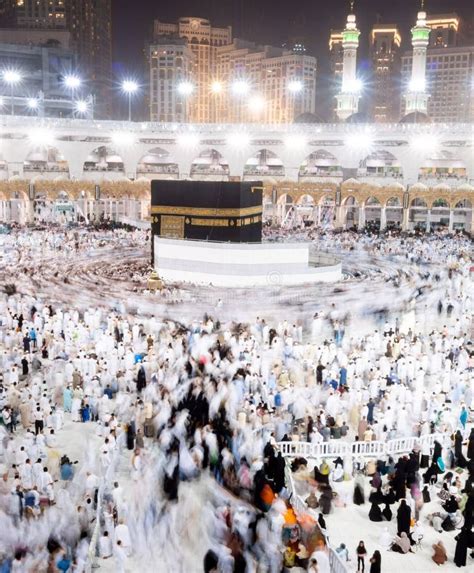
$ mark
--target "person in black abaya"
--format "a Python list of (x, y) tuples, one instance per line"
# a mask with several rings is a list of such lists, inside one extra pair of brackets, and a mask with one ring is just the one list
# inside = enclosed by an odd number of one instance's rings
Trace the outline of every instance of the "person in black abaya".
[(377, 503), (373, 502), (372, 502), (370, 510), (368, 515), (370, 520), (371, 521), (375, 522), (379, 522), (383, 521), (383, 517), (382, 512), (379, 507)]
[(471, 533), (466, 527), (463, 527), (460, 532), (455, 538), (457, 542), (455, 550), (454, 561), (457, 567), (462, 567), (466, 566), (468, 545), (469, 545)]
[(447, 502), (443, 505), (443, 509), (448, 513), (450, 514), (454, 514), (458, 509), (459, 508), (458, 503), (453, 495), (451, 495)]
[(424, 503), (429, 503), (431, 502), (431, 498), (428, 486), (426, 485), (425, 485), (422, 492), (423, 500)]
[(278, 493), (284, 488), (285, 484), (285, 461), (282, 455), (279, 451), (274, 462), (274, 476), (275, 492)]
[(325, 485), (323, 489), (319, 500), (319, 504), (323, 514), (328, 515), (331, 511), (332, 502), (333, 494), (332, 489), (329, 485)]
[(379, 488), (378, 488), (374, 491), (371, 492), (369, 496), (369, 502), (371, 503), (375, 503), (379, 504), (384, 502), (385, 497), (381, 490), (380, 486)]
[(137, 376), (136, 383), (137, 392), (140, 393), (146, 386), (146, 374), (143, 365), (141, 365), (138, 372)]
[(437, 441), (435, 439), (434, 445), (432, 461), (433, 464), (436, 464), (439, 457), (441, 457), (442, 453), (442, 448), (441, 444)]
[(397, 501), (404, 498), (406, 494), (406, 475), (402, 469), (397, 469), (394, 477), (391, 483), (391, 485), (394, 491), (395, 495)]
[(455, 463), (458, 467), (465, 468), (467, 465), (467, 461), (464, 456), (462, 450), (462, 446), (463, 438), (459, 429), (455, 434), (454, 455)]
[(474, 459), (474, 427), (471, 429), (468, 441), (467, 456), (470, 460)]
[(397, 535), (400, 536), (402, 532), (405, 532), (409, 537), (410, 533), (411, 509), (407, 504), (405, 499), (402, 499), (399, 507), (397, 513)]
[(382, 514), (385, 520), (387, 521), (391, 521), (393, 514), (389, 504), (387, 503), (382, 511)]
[(131, 422), (131, 423), (127, 425), (126, 437), (126, 441), (127, 449), (131, 451), (132, 450), (134, 450), (135, 446), (135, 440), (136, 434), (134, 426), (134, 422)]
[(356, 505), (363, 505), (365, 502), (365, 497), (363, 488), (363, 484), (358, 480), (356, 478), (355, 482), (353, 496), (353, 503)]

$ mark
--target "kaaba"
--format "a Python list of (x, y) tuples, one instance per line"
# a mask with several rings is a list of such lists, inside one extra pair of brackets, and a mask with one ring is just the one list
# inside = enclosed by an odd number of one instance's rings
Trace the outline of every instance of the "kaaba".
[(151, 211), (152, 235), (164, 238), (219, 242), (242, 243), (262, 243), (262, 182), (256, 182), (167, 181), (154, 180), (151, 185)]

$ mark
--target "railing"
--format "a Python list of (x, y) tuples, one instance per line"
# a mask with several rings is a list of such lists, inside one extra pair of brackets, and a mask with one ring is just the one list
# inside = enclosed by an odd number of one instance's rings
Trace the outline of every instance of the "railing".
[(437, 434), (429, 434), (419, 437), (414, 437), (398, 438), (384, 442), (378, 441), (364, 441), (348, 442), (340, 440), (333, 440), (316, 444), (308, 442), (279, 442), (278, 447), (284, 457), (294, 457), (298, 456), (317, 459), (351, 456), (356, 458), (361, 457), (367, 457), (371, 458), (386, 455), (410, 453), (417, 445), (420, 449), (427, 445), (431, 448), (437, 439), (441, 444), (448, 442), (450, 438), (449, 434), (435, 433)]
[(315, 520), (316, 526), (325, 540), (326, 546), (328, 551), (329, 561), (331, 573), (348, 573), (348, 570), (346, 566), (341, 560), (336, 551), (332, 548), (328, 538), (324, 532), (321, 529), (317, 520), (316, 512), (307, 506), (306, 502), (302, 498), (297, 492), (296, 489), (292, 473), (288, 463), (285, 464), (286, 485), (290, 495), (290, 502), (296, 514), (309, 514)]

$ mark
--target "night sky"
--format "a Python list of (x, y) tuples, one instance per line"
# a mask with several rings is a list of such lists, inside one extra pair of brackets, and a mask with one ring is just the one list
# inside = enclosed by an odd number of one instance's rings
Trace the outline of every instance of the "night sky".
[[(344, 27), (346, 16), (349, 11), (349, 2), (345, 0), (133, 0), (113, 0), (113, 50), (114, 74), (119, 78), (132, 74), (141, 82), (146, 83), (144, 47), (151, 34), (153, 22), (156, 18), (166, 22), (173, 22), (182, 16), (196, 16), (210, 19), (212, 24), (218, 26), (232, 25), (234, 36), (261, 43), (279, 46), (293, 36), (303, 37), (308, 54), (318, 57), (319, 78), (323, 80), (328, 69), (328, 42), (330, 29)], [(360, 0), (355, 2), (355, 11), (360, 30), (359, 69), (367, 68), (368, 39), (370, 27), (378, 20), (384, 23), (396, 23), (400, 28), (405, 47), (409, 48), (409, 28), (414, 24), (420, 5), (419, 0)], [(425, 8), (428, 13), (447, 13), (455, 11), (466, 23), (465, 30), (468, 36), (467, 42), (473, 44), (473, 13), (471, 0), (426, 0)]]

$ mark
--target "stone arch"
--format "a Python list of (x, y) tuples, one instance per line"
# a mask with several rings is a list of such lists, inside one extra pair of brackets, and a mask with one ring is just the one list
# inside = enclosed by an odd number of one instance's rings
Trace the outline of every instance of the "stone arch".
[(364, 203), (366, 207), (374, 207), (372, 206), (380, 207), (382, 206), (380, 201), (377, 197), (373, 196), (371, 196), (367, 198)]
[(56, 147), (48, 145), (39, 145), (31, 149), (25, 158), (23, 165), (23, 172), (26, 179), (34, 180), (69, 179), (69, 165), (61, 151)]
[(449, 209), (450, 207), (450, 203), (444, 198), (440, 197), (440, 198), (435, 199), (432, 201), (431, 208), (434, 209)]
[(137, 178), (146, 178), (144, 179), (159, 178), (170, 179), (179, 178), (179, 168), (177, 163), (173, 159), (168, 151), (160, 147), (156, 147), (151, 149), (140, 158), (137, 167)]
[(286, 204), (292, 204), (294, 203), (292, 195), (289, 193), (284, 193), (280, 195), (277, 200), (277, 204), (281, 204), (279, 205)]
[(410, 208), (422, 208), (427, 209), (428, 207), (427, 201), (424, 198), (420, 197), (416, 197), (411, 200), (410, 204)]
[(386, 207), (393, 208), (402, 208), (402, 202), (400, 198), (398, 197), (393, 196), (393, 197), (388, 198), (385, 204)]
[(265, 181), (282, 179), (285, 175), (285, 168), (282, 161), (274, 151), (264, 148), (257, 151), (255, 155), (249, 158), (245, 164), (243, 175), (245, 180), (257, 180), (261, 179)]
[(360, 163), (358, 174), (359, 177), (373, 177), (386, 178), (401, 179), (403, 175), (402, 165), (398, 158), (390, 152), (384, 149), (374, 151), (365, 157)]
[(454, 209), (460, 209), (464, 210), (467, 209), (472, 209), (472, 201), (466, 198), (464, 199), (458, 200), (454, 206)]
[(403, 210), (402, 199), (397, 196), (391, 196), (386, 200), (384, 205), (385, 209), (385, 216), (386, 224), (387, 228), (393, 228), (401, 226), (403, 218)]
[(296, 202), (297, 205), (306, 207), (313, 206), (315, 205), (315, 201), (313, 196), (311, 194), (307, 193), (302, 193), (298, 198)]
[(100, 146), (96, 148), (89, 154), (84, 163), (83, 168), (84, 173), (97, 173), (114, 175), (122, 178), (125, 172), (124, 160), (114, 149), (108, 146)]
[(324, 178), (332, 178), (336, 177), (339, 179), (343, 177), (342, 169), (337, 158), (331, 152), (321, 149), (319, 149), (308, 155), (300, 166), (298, 178), (302, 180), (312, 179), (321, 177)]
[(228, 180), (230, 172), (228, 161), (224, 158), (220, 152), (213, 148), (209, 148), (201, 152), (198, 157), (193, 160), (190, 170), (190, 178), (195, 179)]
[(355, 196), (351, 195), (349, 195), (343, 199), (343, 205), (346, 206), (358, 206), (358, 202)]

